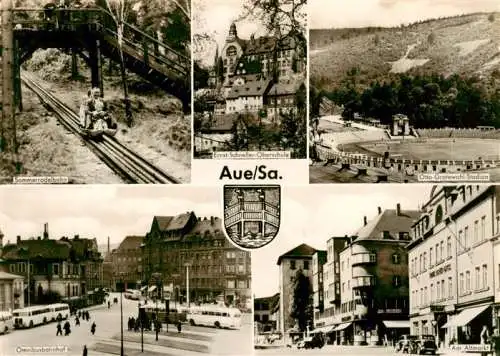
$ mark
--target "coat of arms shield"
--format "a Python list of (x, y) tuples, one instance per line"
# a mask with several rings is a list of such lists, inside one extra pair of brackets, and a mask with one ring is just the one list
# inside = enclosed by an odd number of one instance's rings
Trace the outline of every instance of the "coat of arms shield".
[(227, 236), (237, 245), (243, 248), (252, 249), (263, 247), (272, 241), (278, 233), (280, 225), (281, 209), (281, 189), (279, 185), (224, 185), (224, 226)]

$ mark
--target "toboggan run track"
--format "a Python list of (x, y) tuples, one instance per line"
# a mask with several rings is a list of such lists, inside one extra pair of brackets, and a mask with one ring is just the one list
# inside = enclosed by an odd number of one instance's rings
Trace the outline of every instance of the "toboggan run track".
[[(100, 159), (127, 183), (152, 184), (180, 184), (178, 180), (147, 161), (136, 153), (119, 142), (113, 137), (103, 135), (102, 141), (83, 140), (96, 155)], [(79, 117), (74, 111), (38, 84), (36, 83), (35, 78), (28, 74), (24, 73), (21, 76), (23, 83), (39, 97), (42, 102), (53, 110), (58, 117), (60, 122), (70, 131), (76, 135), (82, 137), (79, 125)]]

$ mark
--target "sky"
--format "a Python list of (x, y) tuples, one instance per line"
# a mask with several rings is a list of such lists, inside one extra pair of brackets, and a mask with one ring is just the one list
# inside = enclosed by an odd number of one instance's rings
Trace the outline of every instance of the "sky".
[(335, 28), (376, 26), (391, 27), (406, 24), (425, 19), (457, 15), (475, 12), (483, 12), (500, 11), (500, 0), (494, 0), (347, 0), (309, 0), (308, 5), (310, 21), (310, 28)]
[[(222, 51), (231, 23), (239, 19), (245, 12), (243, 0), (193, 0), (192, 4), (193, 14), (193, 34), (198, 34), (203, 33), (211, 35), (214, 41), (210, 49), (205, 52), (200, 53), (196, 59), (196, 52), (194, 60), (201, 60), (206, 64), (212, 64), (214, 57), (217, 43), (219, 47), (219, 51)], [(256, 37), (265, 35), (265, 28), (253, 19), (249, 18), (248, 20), (241, 20), (236, 23), (239, 38), (248, 39), (254, 33)]]
[(279, 280), (279, 272), (277, 264), (278, 257), (299, 245), (305, 243), (316, 249), (326, 250), (326, 242), (330, 237), (337, 236), (352, 235), (362, 226), (364, 215), (369, 220), (377, 215), (377, 207), (384, 209), (396, 209), (396, 204), (400, 203), (403, 210), (417, 209), (428, 199), (432, 186), (428, 185), (355, 185), (344, 184), (340, 185), (312, 185), (304, 187), (282, 187), (282, 213), (280, 229), (276, 238), (268, 245), (258, 250), (252, 252), (252, 284), (253, 294), (257, 297), (263, 297), (270, 296), (278, 292)]
[(4, 244), (8, 241), (15, 243), (17, 234), (24, 238), (41, 236), (43, 232), (43, 224), (48, 222), (50, 238), (57, 239), (63, 236), (73, 237), (77, 233), (83, 238), (96, 238), (99, 244), (106, 244), (108, 235), (112, 244), (121, 242), (126, 235), (144, 235), (149, 229), (154, 215), (176, 215), (193, 210), (197, 216), (204, 217), (217, 216), (222, 218), (222, 192), (217, 188), (207, 188), (183, 186), (101, 186), (97, 185), (79, 186), (22, 186), (5, 186), (0, 186), (0, 229), (4, 234)]

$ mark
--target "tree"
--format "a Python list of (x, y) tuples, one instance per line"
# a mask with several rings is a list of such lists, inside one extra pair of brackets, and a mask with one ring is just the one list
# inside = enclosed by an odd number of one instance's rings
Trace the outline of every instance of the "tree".
[(298, 270), (294, 278), (293, 289), (293, 299), (292, 310), (290, 316), (296, 320), (299, 330), (303, 332), (306, 331), (307, 327), (311, 325), (313, 320), (312, 301), (312, 287), (309, 278), (305, 276), (302, 270)]
[(127, 125), (131, 127), (133, 123), (132, 113), (127, 81), (127, 76), (124, 58), (123, 49), (123, 44), (124, 30), (125, 20), (127, 15), (125, 3), (126, 3), (126, 0), (105, 0), (107, 8), (110, 13), (113, 20), (116, 26), (117, 32), (117, 39), (119, 55), (121, 75), (124, 95), (124, 99), (126, 120)]
[(200, 65), (197, 60), (194, 63), (194, 89), (197, 90), (202, 88), (206, 88), (208, 86), (209, 72), (208, 70), (200, 66)]

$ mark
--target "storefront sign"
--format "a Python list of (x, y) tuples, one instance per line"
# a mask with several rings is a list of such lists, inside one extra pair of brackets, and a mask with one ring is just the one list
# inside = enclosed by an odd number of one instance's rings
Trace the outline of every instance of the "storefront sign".
[(402, 313), (402, 309), (378, 309), (377, 312), (379, 314), (397, 314)]
[(446, 272), (451, 271), (451, 264), (448, 264), (432, 271), (429, 273), (429, 277), (432, 278), (440, 275)]

